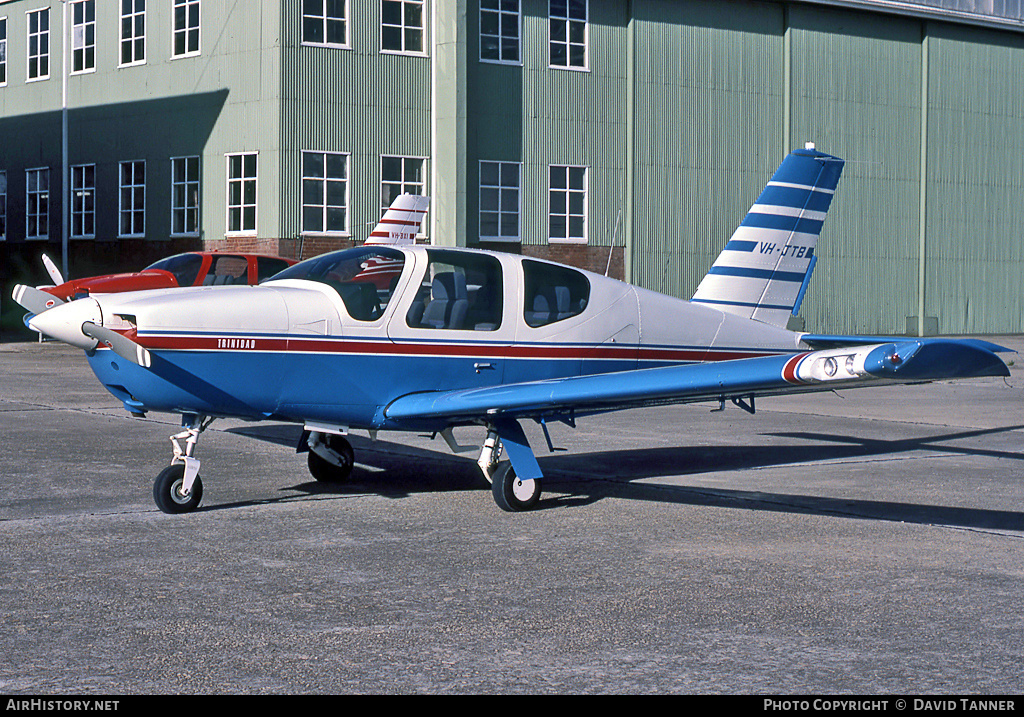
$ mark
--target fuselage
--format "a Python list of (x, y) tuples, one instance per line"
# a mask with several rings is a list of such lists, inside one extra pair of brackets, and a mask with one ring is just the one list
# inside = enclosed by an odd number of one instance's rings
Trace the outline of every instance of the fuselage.
[(406, 428), (387, 418), (387, 404), (410, 393), (492, 386), (684, 363), (717, 361), (794, 352), (801, 347), (799, 334), (573, 268), (505, 253), (408, 246), (356, 248), (302, 262), (259, 286), (212, 287), (148, 291), (79, 300), (96, 302), (89, 319), (124, 333), (152, 351), (153, 366), (142, 369), (101, 346), (89, 352), (90, 365), (102, 383), (133, 412), (162, 411), (305, 422), (375, 429)]

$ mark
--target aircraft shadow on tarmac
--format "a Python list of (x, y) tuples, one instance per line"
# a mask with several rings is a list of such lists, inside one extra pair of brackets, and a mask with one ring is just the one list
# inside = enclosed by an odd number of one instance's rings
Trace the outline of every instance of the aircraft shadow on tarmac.
[[(951, 444), (958, 441), (1022, 429), (1024, 424), (919, 437), (889, 440), (810, 432), (768, 433), (762, 435), (801, 441), (797, 444), (693, 446), (629, 449), (583, 454), (552, 453), (540, 456), (546, 493), (536, 508), (542, 510), (586, 505), (609, 497), (690, 505), (939, 525), (990, 530), (1024, 531), (1024, 512), (741, 490), (730, 488), (637, 483), (643, 479), (665, 476), (695, 475), (862, 458), (868, 459), (919, 452), (948, 453), (1024, 462), (1024, 453)], [(416, 493), (484, 490), (488, 487), (480, 476), (473, 454), (458, 455), (349, 435), (358, 460), (349, 480), (336, 484), (308, 481), (281, 490), (313, 496), (348, 496), (372, 494), (398, 499)], [(272, 425), (228, 429), (228, 432), (291, 447), (297, 445), (300, 431), (296, 426)], [(215, 509), (241, 506), (237, 503), (210, 507)], [(255, 503), (270, 503), (280, 499), (271, 498)]]

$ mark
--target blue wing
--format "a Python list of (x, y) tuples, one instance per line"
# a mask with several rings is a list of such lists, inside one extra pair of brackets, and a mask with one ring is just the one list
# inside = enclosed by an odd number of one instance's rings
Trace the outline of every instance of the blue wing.
[(492, 422), (496, 419), (537, 418), (548, 415), (597, 413), (642, 406), (821, 391), (886, 383), (906, 383), (988, 376), (1009, 376), (1006, 364), (995, 353), (1008, 350), (985, 341), (948, 339), (919, 339), (850, 346), (775, 356), (624, 371), (612, 373), (502, 385), (488, 388), (416, 393), (398, 398), (384, 409), (385, 418), (396, 424), (420, 425), (477, 420)]

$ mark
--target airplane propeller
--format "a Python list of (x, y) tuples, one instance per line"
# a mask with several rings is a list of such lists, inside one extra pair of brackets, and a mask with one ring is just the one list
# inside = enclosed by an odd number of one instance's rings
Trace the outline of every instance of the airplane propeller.
[(102, 325), (102, 313), (98, 302), (91, 298), (84, 298), (67, 303), (33, 316), (28, 322), (29, 328), (68, 344), (88, 351), (94, 349), (101, 343), (110, 348), (119, 356), (145, 368), (151, 367), (152, 356), (148, 350), (129, 338)]

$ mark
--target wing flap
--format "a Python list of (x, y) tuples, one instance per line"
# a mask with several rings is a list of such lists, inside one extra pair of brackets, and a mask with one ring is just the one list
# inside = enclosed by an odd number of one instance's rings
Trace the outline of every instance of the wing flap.
[(806, 352), (785, 355), (663, 367), (505, 385), (487, 388), (410, 394), (396, 399), (383, 411), (387, 419), (400, 423), (444, 419), (460, 420), (500, 416), (527, 417), (567, 411), (593, 412), (667, 403), (686, 403), (754, 395), (774, 395), (828, 390), (887, 382), (901, 383), (988, 376), (1009, 376), (1006, 364), (989, 349), (973, 341), (936, 339), (904, 341)]

